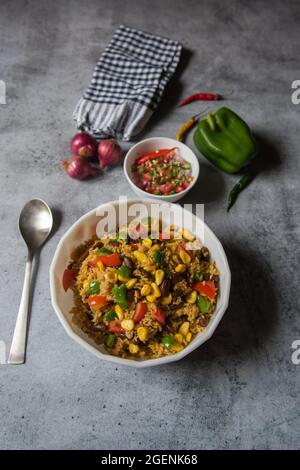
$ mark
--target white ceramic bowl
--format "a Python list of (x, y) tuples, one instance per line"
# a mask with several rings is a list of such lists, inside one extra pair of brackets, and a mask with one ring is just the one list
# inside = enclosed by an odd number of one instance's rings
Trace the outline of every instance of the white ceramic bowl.
[[(153, 137), (141, 141), (136, 144), (128, 151), (124, 160), (124, 172), (127, 179), (134, 192), (141, 198), (148, 198), (170, 202), (174, 202), (180, 199), (190, 191), (197, 181), (199, 174), (199, 162), (193, 151), (183, 143), (171, 138), (161, 137)], [(174, 147), (178, 147), (181, 156), (192, 165), (192, 175), (194, 179), (186, 189), (179, 193), (172, 195), (157, 195), (151, 194), (139, 188), (133, 181), (132, 166), (136, 159), (146, 153), (165, 148), (172, 148)]]
[[(226, 256), (221, 244), (217, 238), (204, 222), (197, 218), (204, 236), (196, 232), (210, 251), (212, 258), (216, 263), (220, 271), (220, 290), (215, 311), (207, 327), (203, 333), (197, 335), (187, 347), (176, 354), (155, 359), (133, 360), (120, 358), (110, 355), (103, 346), (98, 346), (84, 333), (79, 328), (72, 324), (70, 312), (73, 305), (73, 296), (70, 288), (66, 293), (62, 286), (63, 273), (70, 259), (70, 253), (79, 245), (93, 236), (100, 218), (96, 213), (97, 209), (94, 209), (77, 220), (61, 239), (57, 247), (50, 269), (50, 287), (52, 304), (57, 315), (67, 333), (79, 344), (99, 358), (119, 364), (124, 364), (135, 367), (140, 368), (164, 364), (179, 360), (200, 346), (212, 336), (228, 305), (231, 279), (231, 275)], [(102, 210), (112, 205), (115, 207), (118, 216), (119, 210), (125, 209), (126, 201), (115, 201), (99, 206)], [(175, 220), (181, 220), (182, 214), (188, 212), (180, 206), (171, 204), (172, 210), (175, 215)], [(144, 203), (148, 207), (154, 201), (148, 200), (128, 201), (128, 207), (135, 203)]]

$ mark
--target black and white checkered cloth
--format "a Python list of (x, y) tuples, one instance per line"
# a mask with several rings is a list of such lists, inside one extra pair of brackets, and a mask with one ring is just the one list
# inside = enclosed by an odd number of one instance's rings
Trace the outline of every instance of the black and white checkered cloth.
[(91, 83), (83, 96), (78, 103), (73, 114), (79, 128), (87, 131), (99, 138), (114, 137), (127, 141), (142, 130), (160, 101), (167, 83), (173, 74), (179, 61), (181, 52), (181, 46), (178, 42), (139, 31), (121, 25), (116, 31), (112, 39), (97, 63), (93, 75)]

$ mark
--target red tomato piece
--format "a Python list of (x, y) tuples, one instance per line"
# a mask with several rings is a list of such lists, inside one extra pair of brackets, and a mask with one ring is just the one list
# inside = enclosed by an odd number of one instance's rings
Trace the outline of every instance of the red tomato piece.
[(153, 318), (158, 321), (161, 325), (164, 325), (166, 321), (166, 317), (165, 312), (161, 309), (158, 308), (157, 310), (153, 312)]
[(211, 300), (214, 300), (216, 292), (215, 284), (214, 281), (201, 281), (203, 282), (198, 282), (194, 284), (193, 288), (202, 295), (206, 297)]
[(90, 307), (93, 308), (99, 308), (107, 304), (107, 300), (105, 296), (97, 295), (90, 295), (87, 301)]
[(100, 255), (99, 258), (99, 260), (106, 266), (112, 267), (119, 266), (122, 264), (119, 254), (115, 253), (111, 253), (113, 254)]
[(152, 180), (152, 175), (151, 177), (150, 173), (146, 173), (144, 174), (143, 175), (143, 179), (147, 182), (151, 182)]
[(178, 193), (183, 191), (183, 187), (182, 186), (178, 186), (175, 188), (175, 192)]
[(95, 267), (97, 266), (97, 262), (100, 261), (100, 256), (97, 256), (91, 260), (88, 261), (88, 265), (91, 267)]
[(171, 190), (172, 192), (173, 188), (173, 184), (171, 182), (167, 182), (163, 187), (162, 191), (164, 195), (166, 195), (170, 193)]
[(124, 333), (124, 329), (121, 326), (121, 324), (119, 320), (113, 320), (109, 323), (108, 327), (108, 331), (112, 333), (119, 334), (120, 334)]
[(64, 273), (63, 274), (62, 284), (65, 291), (66, 291), (74, 284), (78, 271), (75, 269), (65, 269)]
[(136, 306), (134, 318), (134, 322), (137, 323), (142, 320), (146, 313), (147, 309), (147, 304), (142, 302), (139, 302)]

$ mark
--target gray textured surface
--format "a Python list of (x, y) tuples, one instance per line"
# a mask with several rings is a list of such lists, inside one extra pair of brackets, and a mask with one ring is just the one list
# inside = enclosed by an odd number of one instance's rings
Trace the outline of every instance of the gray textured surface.
[[(196, 1), (101, 0), (86, 2), (2, 1), (0, 7), (0, 78), (7, 82), (7, 106), (0, 106), (0, 188), (1, 200), (0, 337), (9, 347), (15, 322), (24, 271), (25, 249), (16, 229), (18, 215), (24, 203), (35, 195), (44, 198), (56, 212), (61, 225), (42, 251), (35, 287), (26, 366), (0, 366), (0, 447), (8, 449), (25, 448), (121, 449), (130, 448), (298, 448), (300, 436), (299, 401), (299, 368), (291, 363), (291, 342), (299, 337), (299, 107), (290, 104), (291, 82), (299, 77), (299, 33), (300, 7), (297, 1), (250, 2)], [(138, 372), (99, 361), (68, 338), (51, 308), (48, 281), (48, 267), (61, 234), (80, 216), (98, 204), (122, 194), (133, 196), (119, 168), (94, 181), (81, 183), (69, 179), (57, 169), (61, 159), (68, 156), (68, 143), (74, 129), (71, 116), (75, 104), (89, 81), (94, 64), (120, 22), (180, 40), (191, 53), (185, 54), (180, 72), (144, 134), (173, 136), (179, 125), (202, 105), (177, 110), (177, 100), (198, 89), (235, 90), (229, 104), (245, 118), (264, 142), (265, 169), (242, 196), (230, 215), (225, 214), (226, 195), (236, 177), (220, 174), (203, 160), (201, 179), (188, 201), (206, 202), (206, 221), (224, 243), (234, 275), (230, 307), (214, 337), (200, 349), (177, 364)]]

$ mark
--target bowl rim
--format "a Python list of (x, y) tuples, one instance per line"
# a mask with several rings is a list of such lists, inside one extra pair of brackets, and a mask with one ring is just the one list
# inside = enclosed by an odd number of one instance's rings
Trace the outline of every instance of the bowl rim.
[[(204, 226), (204, 228), (214, 240), (214, 243), (218, 248), (223, 260), (224, 266), (223, 274), (225, 275), (226, 281), (223, 303), (219, 306), (217, 314), (214, 318), (209, 329), (206, 329), (203, 334), (197, 337), (183, 350), (172, 355), (168, 355), (157, 358), (149, 359), (138, 361), (119, 357), (103, 353), (95, 346), (79, 336), (71, 327), (60, 308), (57, 298), (55, 286), (55, 279), (56, 265), (59, 258), (61, 249), (68, 236), (83, 222), (96, 212), (100, 207), (103, 208), (106, 206), (120, 204), (120, 200), (114, 200), (100, 205), (84, 214), (72, 224), (66, 232), (62, 236), (56, 248), (49, 270), (51, 303), (54, 310), (61, 323), (68, 335), (85, 349), (94, 355), (101, 359), (120, 365), (124, 364), (136, 368), (142, 368), (162, 365), (180, 360), (202, 345), (212, 337), (225, 312), (228, 307), (231, 285), (231, 273), (226, 254), (222, 245), (217, 237), (204, 221), (200, 219)], [(153, 200), (128, 199), (126, 204), (143, 202), (153, 203)], [(168, 204), (173, 205), (170, 201)]]
[[(193, 187), (197, 181), (199, 176), (200, 170), (200, 164), (198, 159), (194, 151), (188, 146), (185, 143), (172, 138), (168, 137), (157, 136), (144, 139), (138, 142), (131, 147), (127, 152), (124, 159), (123, 167), (126, 178), (129, 183), (135, 188), (145, 197), (159, 200), (163, 199), (170, 202), (172, 201), (172, 198), (177, 197), (177, 200), (187, 194)], [(142, 144), (146, 142), (154, 141), (157, 139), (166, 139), (171, 141), (182, 147), (187, 149), (192, 155), (196, 163), (192, 163), (195, 170), (194, 178), (190, 185), (182, 191), (178, 193), (166, 195), (156, 195), (145, 191), (135, 184), (135, 183), (129, 175), (127, 169), (127, 165), (130, 153), (134, 151), (138, 147)]]

